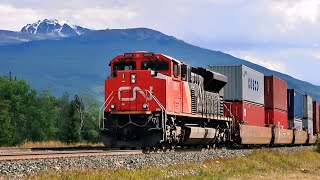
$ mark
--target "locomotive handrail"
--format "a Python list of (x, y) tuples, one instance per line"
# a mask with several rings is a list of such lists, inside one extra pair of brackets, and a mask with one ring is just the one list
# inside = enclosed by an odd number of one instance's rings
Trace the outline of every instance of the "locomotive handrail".
[(165, 110), (164, 106), (163, 106), (159, 100), (148, 90), (145, 91), (148, 92), (151, 96), (156, 102), (160, 107), (161, 109)]
[[(225, 108), (229, 113), (232, 119), (232, 124), (230, 128), (232, 132), (230, 133), (234, 133), (235, 129), (235, 118), (231, 111), (231, 109), (230, 111), (231, 107), (230, 106), (230, 110), (226, 105), (225, 103), (227, 103), (228, 104), (227, 102), (225, 102), (224, 105)], [(230, 104), (231, 104), (230, 102), (229, 105)]]
[(161, 142), (164, 142), (165, 141), (166, 131), (166, 123), (167, 115), (166, 110), (159, 100), (148, 90), (146, 90), (155, 101), (161, 109), (162, 113), (162, 123), (163, 135), (163, 139), (159, 141)]
[[(114, 97), (112, 96), (108, 104), (107, 104), (103, 110), (104, 113), (105, 110), (111, 102), (112, 101)], [(104, 118), (105, 120), (104, 114), (103, 112), (103, 129), (105, 126), (104, 122), (105, 124)]]
[[(101, 130), (101, 115), (102, 113), (103, 123), (103, 129), (104, 127), (104, 115), (103, 111), (104, 112), (106, 108), (111, 102), (113, 98), (112, 96), (111, 100), (110, 98), (113, 93), (115, 91), (112, 91), (108, 97), (107, 99), (106, 97), (106, 99), (101, 107), (100, 106), (99, 113), (99, 127)], [(107, 104), (107, 106), (105, 106), (107, 102), (108, 101), (110, 102)], [(109, 100), (110, 99), (110, 101)]]
[(230, 114), (233, 119), (234, 117), (232, 113), (228, 107), (227, 108), (226, 104), (230, 104), (232, 103), (224, 102), (224, 106), (226, 109)]

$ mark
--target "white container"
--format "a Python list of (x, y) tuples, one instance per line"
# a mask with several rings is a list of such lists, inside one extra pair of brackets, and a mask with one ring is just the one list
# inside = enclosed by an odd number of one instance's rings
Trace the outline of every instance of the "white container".
[(303, 127), (302, 119), (296, 118), (295, 119), (291, 119), (288, 121), (289, 129), (295, 129), (301, 131), (302, 131)]
[(264, 105), (264, 74), (243, 65), (217, 65), (219, 66), (213, 65), (215, 66), (209, 66), (209, 69), (224, 75), (228, 77), (228, 82), (224, 89), (224, 100), (231, 101), (246, 101), (258, 104)]
[(313, 102), (312, 98), (308, 95), (304, 95), (303, 98), (303, 118), (310, 119), (314, 118), (313, 117), (313, 106), (312, 102)]
[(308, 130), (308, 134), (313, 135), (313, 120), (311, 119), (302, 119), (303, 123), (303, 129)]

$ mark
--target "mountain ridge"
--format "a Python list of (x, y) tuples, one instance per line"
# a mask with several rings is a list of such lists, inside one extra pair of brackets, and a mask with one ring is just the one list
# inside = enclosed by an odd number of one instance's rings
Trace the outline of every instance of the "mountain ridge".
[[(207, 67), (208, 65), (229, 64), (243, 64), (249, 67), (257, 70), (267, 75), (275, 75), (287, 81), (290, 88), (294, 88), (307, 93), (319, 100), (320, 100), (320, 87), (307, 82), (302, 81), (285, 74), (270, 70), (264, 67), (219, 51), (215, 51), (195, 46), (187, 43), (172, 36), (166, 35), (158, 31), (146, 28), (135, 28), (131, 29), (112, 29), (93, 31), (88, 32), (78, 36), (69, 37), (57, 40), (49, 40), (33, 41), (20, 44), (10, 45), (5, 45), (0, 48), (0, 57), (6, 60), (0, 62), (0, 71), (8, 71), (10, 65), (14, 73), (20, 77), (25, 77), (33, 85), (40, 90), (49, 86), (55, 95), (61, 95), (64, 91), (68, 91), (73, 94), (80, 93), (86, 93), (93, 94), (96, 98), (103, 99), (103, 88), (104, 80), (108, 75), (109, 69), (108, 65), (110, 60), (118, 54), (142, 50), (165, 54), (195, 66)], [(22, 53), (16, 54), (17, 50)]]

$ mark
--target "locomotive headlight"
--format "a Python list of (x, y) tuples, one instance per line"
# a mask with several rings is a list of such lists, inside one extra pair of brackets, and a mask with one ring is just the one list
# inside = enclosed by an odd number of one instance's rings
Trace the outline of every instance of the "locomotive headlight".
[(149, 108), (148, 107), (148, 104), (145, 103), (141, 106), (145, 109)]
[(136, 74), (131, 74), (131, 83), (136, 83)]
[(115, 104), (111, 104), (110, 107), (111, 109), (115, 109)]
[(157, 72), (153, 70), (151, 70), (151, 76), (157, 76)]

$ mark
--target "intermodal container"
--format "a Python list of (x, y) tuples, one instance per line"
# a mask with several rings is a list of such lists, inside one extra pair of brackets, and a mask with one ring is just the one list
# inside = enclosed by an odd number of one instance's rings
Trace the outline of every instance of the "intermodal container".
[(308, 135), (309, 134), (313, 135), (313, 120), (311, 119), (302, 119), (303, 125), (303, 129), (308, 131)]
[(320, 112), (319, 103), (317, 101), (313, 101), (313, 127), (314, 133), (319, 133), (320, 131), (320, 124), (319, 120), (320, 116)]
[(225, 102), (225, 108), (224, 112), (226, 117), (234, 117), (237, 121), (248, 125), (264, 127), (265, 125), (265, 111), (264, 106), (250, 103), (250, 102), (243, 101), (241, 102)]
[(288, 111), (288, 117), (289, 119), (298, 118), (302, 119), (303, 115), (303, 97), (302, 93), (299, 92), (294, 89), (288, 89), (287, 92)]
[(264, 79), (264, 87), (265, 93), (264, 91), (265, 104), (265, 108), (268, 109), (277, 109), (287, 111), (287, 82), (275, 76), (265, 76)]
[(313, 102), (311, 97), (308, 95), (304, 95), (303, 98), (303, 118), (310, 119), (314, 118), (313, 117), (313, 107), (312, 102)]
[(287, 111), (284, 111), (276, 109), (271, 109), (273, 110), (266, 110), (265, 113), (265, 124), (267, 125), (271, 125), (283, 127), (283, 128), (288, 129), (288, 116)]
[(250, 102), (256, 104), (264, 105), (264, 75), (257, 71), (243, 65), (222, 65), (218, 66), (209, 66), (209, 69), (224, 75), (228, 77), (228, 82), (224, 89), (224, 99), (228, 101), (245, 101)]
[(302, 131), (303, 128), (302, 119), (298, 118), (292, 118), (294, 119), (289, 119), (288, 123), (289, 125), (289, 129), (295, 129), (301, 131)]
[(313, 129), (314, 129), (313, 126), (313, 120), (308, 120), (308, 130), (309, 134), (313, 135), (314, 134)]

